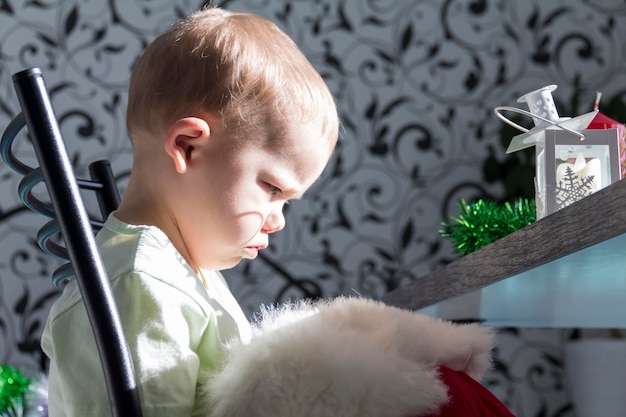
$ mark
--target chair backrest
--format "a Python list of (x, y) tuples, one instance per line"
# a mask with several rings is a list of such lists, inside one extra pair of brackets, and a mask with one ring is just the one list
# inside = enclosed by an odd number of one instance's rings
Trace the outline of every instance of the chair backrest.
[[(80, 192), (81, 187), (95, 191), (103, 218), (116, 208), (119, 201), (119, 194), (109, 165), (105, 160), (90, 165), (91, 180), (76, 180), (40, 68), (30, 68), (13, 75), (13, 82), (22, 111), (11, 122), (3, 133), (0, 148), (3, 159), (10, 167), (24, 176), (19, 186), (20, 198), (28, 208), (53, 219), (39, 231), (37, 238), (40, 247), (46, 252), (69, 260), (70, 264), (65, 265), (56, 271), (53, 278), (56, 286), (62, 286), (65, 279), (71, 275), (77, 280), (92, 327), (102, 364), (113, 416), (142, 416), (132, 361), (108, 278), (95, 243), (94, 228), (100, 226), (99, 222), (90, 219)], [(13, 141), (23, 126), (27, 127), (40, 167), (32, 168), (19, 161), (11, 151)], [(45, 182), (51, 202), (42, 202), (33, 195), (32, 188), (41, 181)], [(66, 246), (55, 243), (52, 237), (60, 232)]]

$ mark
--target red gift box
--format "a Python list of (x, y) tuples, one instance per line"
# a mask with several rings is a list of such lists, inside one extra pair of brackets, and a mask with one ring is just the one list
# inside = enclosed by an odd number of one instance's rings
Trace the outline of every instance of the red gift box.
[(618, 130), (619, 144), (620, 163), (621, 173), (621, 178), (626, 178), (626, 129), (625, 125), (599, 112), (596, 115), (587, 128), (588, 129), (609, 129), (614, 128)]

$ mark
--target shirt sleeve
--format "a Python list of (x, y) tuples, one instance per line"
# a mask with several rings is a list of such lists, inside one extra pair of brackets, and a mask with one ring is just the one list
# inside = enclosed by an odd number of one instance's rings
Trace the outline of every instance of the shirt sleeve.
[[(198, 375), (202, 372), (214, 369), (221, 356), (220, 336), (216, 324), (216, 316), (209, 306), (199, 304), (197, 300), (162, 281), (134, 273), (111, 282), (135, 369), (143, 413), (145, 417), (180, 416), (191, 416), (194, 405)], [(50, 399), (51, 417), (57, 415), (80, 416), (110, 416), (110, 408), (97, 349), (83, 303), (79, 300), (54, 315), (49, 323), (51, 337), (47, 337), (44, 344), (46, 352), (53, 358), (50, 375), (51, 392), (54, 398)]]

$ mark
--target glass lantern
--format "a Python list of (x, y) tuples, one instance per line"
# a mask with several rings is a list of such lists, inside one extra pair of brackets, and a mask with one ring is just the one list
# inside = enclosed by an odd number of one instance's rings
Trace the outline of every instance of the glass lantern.
[[(521, 96), (517, 101), (528, 105), (529, 111), (507, 106), (495, 107), (494, 112), (500, 119), (523, 133), (513, 137), (506, 152), (511, 153), (533, 146), (536, 148), (535, 202), (538, 220), (577, 201), (621, 179), (620, 142), (624, 126), (601, 115), (599, 122), (595, 122), (599, 114), (597, 104), (592, 112), (573, 117), (560, 117), (551, 93), (556, 89), (556, 85), (549, 85)], [(515, 123), (504, 116), (501, 111), (515, 112), (532, 118), (535, 125), (532, 129), (527, 129)], [(587, 128), (594, 124), (595, 129)], [(595, 101), (598, 105), (599, 95)]]
[(536, 191), (537, 219), (542, 218), (575, 202), (621, 179), (618, 129), (590, 130), (580, 131), (585, 137), (581, 139), (570, 132), (559, 129), (545, 129), (543, 133), (544, 138), (536, 143)]

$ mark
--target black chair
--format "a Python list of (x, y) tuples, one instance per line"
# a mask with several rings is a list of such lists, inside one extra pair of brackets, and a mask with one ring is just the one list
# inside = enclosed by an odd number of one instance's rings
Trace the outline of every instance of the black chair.
[[(119, 194), (109, 163), (105, 161), (96, 162), (90, 165), (91, 180), (76, 180), (40, 68), (30, 68), (13, 75), (13, 80), (22, 112), (12, 120), (3, 133), (0, 145), (1, 156), (11, 168), (24, 176), (19, 186), (19, 197), (28, 208), (53, 219), (40, 229), (37, 238), (39, 246), (46, 252), (71, 261), (53, 273), (54, 284), (61, 287), (65, 279), (74, 275), (80, 289), (93, 330), (104, 372), (113, 416), (118, 417), (142, 416), (132, 361), (108, 278), (95, 243), (94, 230), (101, 226), (101, 221), (89, 219), (80, 190), (85, 189), (95, 191), (103, 220), (119, 203)], [(23, 126), (27, 127), (40, 167), (32, 168), (19, 161), (11, 151), (12, 143)], [(44, 202), (35, 197), (32, 191), (35, 185), (45, 182), (51, 202)], [(54, 237), (60, 233), (66, 246), (55, 242)]]

